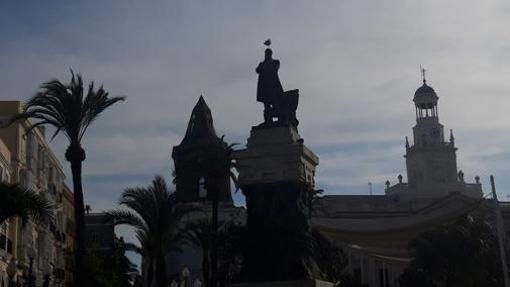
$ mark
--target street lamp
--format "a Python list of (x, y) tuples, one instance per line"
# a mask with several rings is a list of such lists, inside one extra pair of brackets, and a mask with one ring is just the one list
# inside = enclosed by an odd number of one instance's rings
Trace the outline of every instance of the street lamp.
[(181, 272), (182, 281), (183, 283), (183, 287), (187, 287), (187, 282), (190, 275), (190, 271), (188, 267), (184, 267)]
[(14, 281), (14, 276), (16, 275), (17, 271), (17, 267), (16, 262), (12, 259), (11, 258), (9, 265), (8, 263), (7, 269), (6, 271), (9, 279), (9, 283), (8, 285), (9, 287), (13, 287), (15, 286)]
[(35, 278), (33, 272), (33, 265), (34, 259), (36, 255), (36, 250), (31, 246), (29, 246), (26, 251), (29, 258), (29, 262), (28, 281), (28, 287), (35, 287)]
[[(205, 200), (207, 199), (207, 195), (209, 194), (212, 200), (211, 230), (210, 243), (211, 248), (209, 252), (211, 268), (211, 277), (205, 280), (209, 279), (209, 283), (210, 287), (217, 287), (217, 271), (218, 267), (217, 250), (217, 241), (218, 219), (219, 200), (218, 195), (219, 191), (216, 184), (212, 183), (207, 184), (202, 177), (199, 182), (199, 197)], [(203, 188), (206, 192), (201, 192)], [(205, 253), (204, 256), (208, 256)]]

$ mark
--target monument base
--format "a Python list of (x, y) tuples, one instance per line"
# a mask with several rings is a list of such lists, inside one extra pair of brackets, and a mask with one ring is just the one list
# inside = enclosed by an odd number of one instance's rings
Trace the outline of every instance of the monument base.
[(319, 280), (298, 280), (294, 281), (287, 281), (265, 282), (260, 282), (244, 283), (226, 285), (229, 287), (333, 287), (334, 285), (333, 283)]
[[(236, 151), (235, 156), (239, 174), (238, 178), (241, 189), (246, 198), (247, 216), (247, 222), (243, 244), (243, 264), (240, 276), (241, 282), (294, 282), (288, 280), (312, 280), (320, 277), (320, 271), (313, 256), (315, 245), (312, 235), (310, 223), (311, 209), (311, 200), (314, 183), (315, 167), (318, 163), (318, 157), (305, 146), (295, 127), (291, 126), (276, 126), (278, 127), (253, 128), (246, 149)], [(270, 284), (256, 283), (247, 286), (275, 286)], [(290, 285), (286, 284), (280, 286), (318, 286), (316, 285)], [(312, 281), (294, 281), (298, 282), (314, 282)]]

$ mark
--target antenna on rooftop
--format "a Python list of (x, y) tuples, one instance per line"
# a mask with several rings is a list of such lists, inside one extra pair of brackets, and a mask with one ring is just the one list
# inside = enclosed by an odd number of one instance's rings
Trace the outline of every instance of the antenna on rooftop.
[(373, 191), (372, 184), (371, 182), (368, 182), (369, 190), (369, 195), (372, 196), (373, 195)]

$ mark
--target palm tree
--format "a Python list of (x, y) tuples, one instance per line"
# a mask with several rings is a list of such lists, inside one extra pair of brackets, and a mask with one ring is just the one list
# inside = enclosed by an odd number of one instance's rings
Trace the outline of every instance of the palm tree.
[(24, 188), (17, 185), (0, 182), (0, 224), (13, 217), (20, 217), (24, 224), (30, 217), (38, 222), (49, 222), (53, 217), (53, 206), (45, 197), (29, 189)]
[(210, 285), (210, 280), (211, 276), (210, 271), (211, 257), (210, 259), (211, 239), (212, 239), (211, 224), (210, 220), (206, 219), (198, 219), (200, 220), (195, 220), (186, 224), (186, 229), (183, 237), (186, 242), (197, 248), (202, 248), (202, 270), (204, 286), (207, 287)]
[[(242, 247), (241, 243), (240, 228), (234, 222), (228, 221), (226, 222), (219, 222), (219, 226), (215, 235), (217, 240), (219, 252), (218, 260), (219, 262), (219, 271), (218, 281), (225, 281), (222, 283), (226, 283), (234, 276), (238, 274), (231, 269), (240, 269), (240, 261)], [(212, 223), (208, 218), (203, 218), (191, 221), (187, 223), (182, 231), (184, 241), (192, 246), (196, 248), (201, 248), (202, 252), (202, 270), (204, 286), (206, 287), (211, 286), (212, 267), (211, 252), (213, 235), (213, 231), (211, 227)]]
[(164, 287), (166, 283), (166, 273), (165, 254), (171, 251), (178, 251), (182, 241), (182, 235), (179, 229), (181, 223), (185, 216), (191, 212), (197, 210), (194, 206), (181, 204), (178, 203), (174, 192), (170, 192), (164, 179), (160, 176), (156, 176), (149, 187), (143, 187), (127, 188), (122, 195), (119, 204), (128, 208), (128, 210), (116, 210), (109, 212), (113, 217), (117, 225), (125, 224), (132, 226), (135, 230), (136, 236), (140, 244), (140, 248), (132, 248), (139, 251), (148, 264), (147, 286), (151, 286), (153, 275), (155, 275), (156, 287)]
[(34, 119), (38, 121), (30, 127), (29, 131), (35, 127), (47, 124), (53, 126), (56, 130), (51, 139), (61, 132), (69, 139), (69, 146), (65, 153), (66, 160), (70, 162), (71, 166), (73, 183), (75, 217), (76, 223), (76, 252), (75, 256), (76, 264), (75, 283), (81, 287), (85, 278), (84, 270), (85, 242), (84, 203), (81, 174), (82, 170), (82, 163), (86, 157), (85, 152), (81, 145), (82, 138), (90, 125), (102, 112), (114, 104), (125, 99), (124, 97), (109, 97), (109, 93), (101, 87), (95, 89), (92, 81), (85, 92), (81, 75), (75, 76), (71, 69), (71, 83), (65, 84), (57, 80), (53, 80), (42, 84), (39, 91), (25, 103), (23, 112), (15, 116), (10, 123), (25, 119)]

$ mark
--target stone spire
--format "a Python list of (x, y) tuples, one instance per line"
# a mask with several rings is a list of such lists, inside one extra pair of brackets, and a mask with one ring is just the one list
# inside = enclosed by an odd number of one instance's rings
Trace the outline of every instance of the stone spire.
[(203, 200), (212, 198), (211, 188), (218, 188), (218, 199), (222, 202), (232, 202), (230, 187), (230, 148), (222, 139), (217, 136), (214, 128), (212, 114), (203, 97), (201, 95), (192, 112), (185, 135), (181, 143), (173, 148), (172, 157), (174, 159), (176, 191), (177, 197), (179, 201), (190, 202)]
[(197, 103), (193, 109), (192, 112), (185, 135), (183, 139), (183, 143), (197, 140), (204, 141), (204, 140), (217, 142), (221, 140), (217, 135), (214, 128), (212, 115), (210, 109), (207, 105), (202, 95), (201, 95)]

